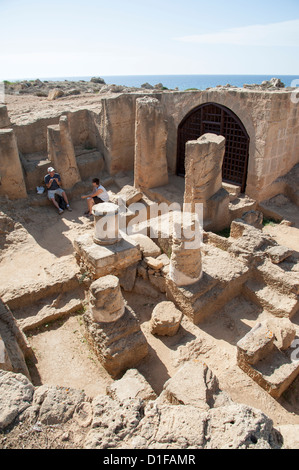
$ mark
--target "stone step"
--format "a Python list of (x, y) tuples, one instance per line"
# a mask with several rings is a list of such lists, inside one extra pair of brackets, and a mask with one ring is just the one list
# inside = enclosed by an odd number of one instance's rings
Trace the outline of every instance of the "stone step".
[(293, 271), (294, 267), (298, 268), (299, 260), (289, 258), (281, 263), (277, 264), (272, 263), (270, 260), (266, 260), (255, 269), (257, 269), (257, 273), (261, 281), (270, 286), (271, 286), (283, 294), (287, 294), (291, 293), (299, 296), (299, 271)]
[(239, 197), (241, 192), (241, 187), (230, 183), (222, 182), (222, 187), (228, 192), (230, 197), (230, 201), (232, 201)]
[(83, 308), (84, 296), (84, 290), (80, 288), (67, 292), (62, 292), (58, 295), (56, 294), (41, 300), (37, 302), (33, 305), (17, 309), (12, 312), (21, 330), (26, 331), (34, 329), (49, 322), (56, 320), (64, 316), (74, 313)]
[(274, 347), (272, 352), (254, 365), (249, 364), (244, 361), (238, 361), (239, 367), (245, 372), (263, 388), (274, 398), (278, 399), (282, 394), (298, 376), (299, 372), (299, 362), (292, 360), (291, 356), (292, 350), (282, 351)]
[(69, 262), (64, 258), (55, 262), (55, 268), (52, 264), (47, 271), (44, 269), (43, 275), (36, 279), (34, 277), (28, 278), (24, 277), (24, 281), (16, 286), (15, 286), (13, 282), (8, 282), (0, 291), (0, 295), (9, 308), (14, 311), (14, 310), (30, 306), (39, 301), (48, 297), (76, 289), (79, 285), (80, 270), (72, 255), (67, 258)]
[(249, 280), (244, 284), (243, 289), (243, 293), (251, 300), (257, 303), (266, 310), (276, 316), (281, 317), (287, 317), (291, 318), (299, 309), (299, 300), (295, 296), (283, 294), (264, 284), (258, 282), (254, 280)]

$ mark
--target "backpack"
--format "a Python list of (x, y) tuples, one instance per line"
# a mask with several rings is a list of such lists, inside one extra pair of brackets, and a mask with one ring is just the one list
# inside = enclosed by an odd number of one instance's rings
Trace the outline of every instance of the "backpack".
[(57, 194), (56, 193), (55, 197), (58, 203), (59, 207), (63, 210), (65, 210), (67, 206), (66, 202), (65, 201), (62, 196), (61, 196)]

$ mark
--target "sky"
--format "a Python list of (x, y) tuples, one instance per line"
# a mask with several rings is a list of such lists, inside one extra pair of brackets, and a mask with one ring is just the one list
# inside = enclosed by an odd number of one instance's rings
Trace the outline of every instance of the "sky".
[(299, 75), (299, 0), (238, 0), (146, 0), (80, 0), (0, 0), (0, 80), (90, 76), (125, 75), (249, 74), (284, 75)]

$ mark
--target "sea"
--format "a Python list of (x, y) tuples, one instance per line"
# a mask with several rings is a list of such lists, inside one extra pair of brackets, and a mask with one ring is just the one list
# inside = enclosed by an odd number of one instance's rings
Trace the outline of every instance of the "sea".
[[(142, 84), (148, 83), (154, 86), (155, 85), (161, 83), (165, 87), (172, 90), (177, 88), (181, 91), (192, 89), (206, 90), (206, 88), (213, 87), (220, 85), (224, 86), (228, 84), (232, 86), (243, 87), (244, 84), (260, 84), (264, 81), (273, 78), (278, 78), (284, 83), (286, 87), (294, 86), (298, 86), (299, 82), (299, 75), (281, 75), (276, 75), (135, 75), (113, 76), (97, 75), (105, 80), (106, 84), (124, 85), (130, 87), (141, 87)], [(65, 81), (63, 80), (78, 81), (82, 80), (89, 81), (93, 77), (89, 76), (83, 76), (81, 77), (56, 77), (40, 78), (42, 80)], [(295, 79), (298, 82), (294, 83)]]

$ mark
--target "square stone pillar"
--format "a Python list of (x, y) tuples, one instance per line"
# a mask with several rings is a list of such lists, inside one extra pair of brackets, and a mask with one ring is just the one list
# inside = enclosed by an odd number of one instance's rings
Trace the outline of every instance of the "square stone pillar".
[(156, 98), (146, 96), (136, 100), (136, 118), (135, 141), (134, 186), (140, 188), (148, 189), (168, 184), (168, 170), (166, 154), (167, 126), (163, 114), (162, 106)]
[(184, 203), (190, 204), (193, 212), (196, 203), (203, 203), (203, 221), (205, 230), (221, 230), (229, 226), (229, 194), (226, 190), (222, 188), (222, 167), (225, 151), (225, 137), (213, 134), (205, 134), (198, 139), (193, 141), (186, 142), (185, 173), (185, 186)]
[(23, 172), (18, 150), (16, 138), (13, 129), (0, 129), (0, 196), (7, 196), (11, 199), (27, 198), (27, 194)]
[(69, 128), (67, 116), (61, 116), (58, 125), (47, 126), (47, 136), (49, 160), (51, 161), (53, 166), (57, 172), (61, 175), (62, 185), (64, 189), (71, 189), (77, 182), (81, 181), (80, 173), (78, 168), (72, 139)]

